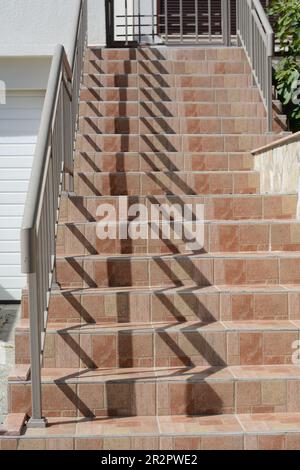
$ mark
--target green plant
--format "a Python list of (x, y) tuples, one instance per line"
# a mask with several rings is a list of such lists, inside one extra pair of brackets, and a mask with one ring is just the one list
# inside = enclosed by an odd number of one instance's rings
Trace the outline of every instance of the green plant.
[(280, 52), (283, 56), (276, 67), (275, 74), (275, 84), (280, 99), (284, 106), (284, 110), (288, 117), (291, 130), (300, 130), (300, 106), (297, 98), (297, 91), (300, 87), (300, 65), (299, 61), (300, 51), (300, 0), (273, 0), (268, 10), (269, 14), (276, 17), (276, 37), (279, 43)]

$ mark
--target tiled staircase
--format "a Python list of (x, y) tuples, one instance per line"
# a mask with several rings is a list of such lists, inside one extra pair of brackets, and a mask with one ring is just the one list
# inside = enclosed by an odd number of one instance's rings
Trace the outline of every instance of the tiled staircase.
[[(80, 107), (80, 124), (76, 147), (75, 196), (63, 196), (57, 242), (57, 282), (60, 288), (52, 291), (44, 355), (43, 382), (43, 411), (50, 425), (44, 430), (28, 429), (22, 436), (3, 439), (0, 445), (13, 448), (120, 449), (279, 449), (300, 447), (300, 367), (292, 364), (293, 344), (300, 337), (300, 223), (296, 219), (297, 194), (260, 194), (260, 175), (254, 171), (251, 150), (278, 139), (286, 124), (278, 103), (274, 100), (274, 134), (267, 134), (267, 120), (258, 89), (253, 86), (250, 70), (243, 50), (238, 48), (200, 49), (158, 49), (122, 50), (96, 49), (87, 51)], [(104, 201), (117, 206), (120, 196), (128, 196), (129, 205), (144, 202), (149, 208), (153, 203), (205, 204), (205, 244), (201, 253), (187, 252), (184, 240), (99, 240), (96, 235), (97, 206)], [(27, 376), (29, 360), (29, 335), (28, 312), (25, 292), (23, 302), (23, 318), (16, 332), (16, 369), (9, 382), (10, 413), (7, 432), (23, 412), (30, 414), (30, 384)]]

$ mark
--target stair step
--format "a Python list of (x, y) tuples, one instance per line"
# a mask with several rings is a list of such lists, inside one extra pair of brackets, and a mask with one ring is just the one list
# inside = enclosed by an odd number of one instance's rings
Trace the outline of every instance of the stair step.
[[(204, 117), (215, 116), (232, 118), (235, 117), (249, 117), (253, 118), (256, 116), (262, 118), (266, 117), (266, 112), (263, 103), (247, 102), (219, 103), (212, 103), (178, 102), (178, 115), (188, 117)], [(148, 116), (148, 107), (154, 117), (158, 115), (162, 107), (166, 107), (170, 106), (170, 103), (165, 103), (161, 106), (161, 102), (145, 103), (145, 102), (140, 105), (144, 108)], [(285, 122), (286, 116), (278, 116), (279, 108), (276, 113), (274, 109), (274, 118), (278, 118), (284, 122)], [(277, 102), (273, 104), (277, 104)], [(166, 118), (167, 114), (165, 114)]]
[[(79, 132), (84, 135), (97, 134), (149, 134), (161, 134), (165, 135), (174, 134), (182, 134), (186, 135), (193, 134), (244, 134), (263, 133), (267, 131), (267, 122), (266, 118), (224, 118), (218, 117), (210, 118), (206, 117), (198, 118), (175, 118), (146, 117), (136, 118), (102, 118), (81, 118), (79, 121)], [(274, 128), (279, 131), (283, 129), (274, 122)]]
[(171, 194), (175, 195), (226, 194), (249, 194), (258, 193), (260, 189), (259, 173), (252, 171), (246, 171), (242, 172), (147, 172), (91, 173), (77, 173), (75, 179), (75, 190), (77, 194), (89, 196), (94, 195), (128, 195), (132, 196), (139, 195), (158, 195)]
[(257, 88), (213, 88), (202, 88), (202, 89), (187, 87), (189, 88), (174, 88), (164, 89), (160, 87), (127, 88), (100, 88), (94, 87), (86, 88), (82, 87), (80, 101), (90, 101), (95, 102), (104, 101), (111, 102), (115, 101), (134, 102), (140, 101), (145, 102), (154, 102), (158, 101), (167, 102), (183, 102), (214, 103), (233, 103), (237, 102), (248, 103), (261, 103), (261, 97)]
[(137, 74), (139, 69), (138, 68), (138, 60), (104, 60), (94, 59), (92, 60), (85, 60), (84, 67), (83, 69), (84, 73), (111, 74)]
[(204, 60), (167, 60), (163, 61), (154, 59), (124, 60), (104, 60), (94, 59), (92, 60), (86, 60), (84, 64), (84, 73), (111, 74), (138, 74), (183, 75), (181, 74), (203, 75), (246, 74), (250, 75), (251, 71), (248, 60), (238, 61), (230, 61), (212, 60), (208, 61)]
[[(193, 234), (197, 228), (203, 235), (203, 248), (194, 248), (195, 252), (201, 250), (208, 253), (221, 252), (235, 253), (240, 252), (253, 252), (300, 251), (300, 222), (294, 221), (287, 221), (283, 222), (276, 220), (227, 221), (215, 222), (200, 220), (193, 224), (192, 232), (183, 222), (177, 228), (167, 219), (163, 222), (156, 223), (155, 220), (151, 221), (151, 215), (142, 222), (140, 220), (137, 225), (138, 231), (141, 223), (142, 223), (148, 239), (140, 239), (121, 240), (117, 235), (115, 239), (102, 239), (98, 237), (98, 223), (60, 224), (58, 228), (57, 245), (57, 255), (70, 256), (92, 255), (103, 254), (109, 255), (118, 254), (178, 254), (191, 253), (194, 249), (189, 246), (190, 240), (189, 235)], [(122, 221), (122, 225), (128, 234), (130, 225), (134, 225), (134, 221), (128, 221), (127, 226)], [(121, 224), (116, 219), (114, 227), (118, 235)], [(159, 239), (153, 238), (152, 233), (153, 227)]]
[[(266, 113), (263, 103), (238, 103), (204, 103), (186, 102), (182, 103), (157, 101), (147, 102), (132, 102), (124, 101), (102, 102), (92, 101), (90, 102), (81, 102), (79, 112), (81, 117), (144, 117), (174, 117), (178, 116), (185, 117), (248, 117), (255, 118), (253, 117), (266, 118)], [(283, 120), (282, 116), (279, 118)]]
[(154, 255), (131, 255), (68, 257), (57, 257), (57, 281), (63, 289), (67, 288), (100, 287), (126, 287), (130, 286), (143, 287), (157, 287), (188, 286), (196, 284), (200, 286), (219, 285), (227, 284), (231, 285), (258, 284), (274, 285), (283, 284), (300, 284), (300, 252), (261, 252), (259, 253), (222, 253), (191, 255)]
[(291, 412), (287, 413), (278, 413), (202, 416), (178, 416), (107, 418), (87, 418), (53, 417), (48, 419), (49, 426), (44, 429), (26, 429), (25, 434), (17, 438), (3, 437), (0, 441), (0, 449), (21, 450), (31, 449), (45, 450), (49, 449), (54, 450), (64, 449), (73, 450), (118, 450), (122, 449), (133, 450), (147, 449), (160, 450), (257, 450), (297, 450), (299, 446), (300, 413)]
[(245, 60), (246, 58), (243, 48), (232, 47), (226, 48), (221, 46), (217, 48), (206, 48), (200, 47), (196, 48), (190, 47), (171, 48), (167, 47), (157, 47), (134, 49), (123, 49), (88, 48), (86, 55), (87, 60), (154, 60), (190, 60), (204, 60), (208, 61), (223, 60), (238, 61)]
[[(300, 321), (276, 321), (227, 321), (204, 324), (197, 322), (170, 323), (78, 324), (61, 323), (57, 324), (48, 324), (44, 350), (44, 368), (107, 368), (111, 369), (144, 367), (211, 366), (291, 364), (295, 353), (295, 344), (299, 341)], [(27, 320), (22, 320), (16, 330), (16, 361), (21, 364), (28, 363), (30, 359), (29, 346), (29, 324)]]
[[(266, 116), (265, 107), (261, 102), (254, 102), (250, 101), (243, 103), (236, 101), (232, 103), (226, 102), (207, 101), (208, 95), (205, 96), (206, 101), (198, 102), (189, 101), (179, 102), (161, 100), (159, 96), (156, 99), (147, 93), (146, 99), (143, 91), (144, 100), (136, 101), (138, 100), (127, 101), (127, 96), (125, 92), (119, 92), (123, 89), (116, 88), (117, 93), (110, 92), (108, 93), (104, 92), (105, 98), (110, 98), (113, 100), (98, 100), (97, 93), (92, 92), (93, 96), (89, 95), (89, 99), (84, 101), (82, 100), (79, 105), (79, 115), (85, 117), (109, 117), (113, 116), (120, 117), (140, 116), (161, 117), (183, 116), (190, 117), (220, 116), (231, 117), (255, 117), (256, 115), (261, 118)], [(284, 116), (282, 116), (282, 103), (279, 101), (273, 101), (273, 112), (275, 119), (279, 114), (281, 119), (284, 123)], [(134, 96), (134, 89), (131, 89), (130, 97)], [(122, 93), (118, 100), (118, 93)]]
[[(191, 204), (193, 212), (198, 204), (204, 204), (204, 214), (205, 220), (214, 220), (275, 219), (292, 219), (296, 218), (296, 211), (298, 198), (297, 194), (267, 194), (260, 195), (254, 194), (252, 195), (213, 195), (195, 196), (181, 195), (180, 198), (176, 195), (162, 196), (129, 196), (127, 199), (128, 207), (134, 204), (143, 204), (150, 210), (152, 204), (169, 205), (178, 204), (182, 206), (185, 204)], [(102, 202), (112, 204), (118, 215), (119, 196), (113, 196), (102, 197), (94, 196), (81, 196), (69, 197), (65, 195), (62, 200), (61, 206), (60, 217), (60, 222), (94, 222), (98, 220), (97, 213), (98, 207)]]
[(116, 73), (112, 74), (90, 73), (85, 73), (83, 79), (83, 85), (86, 87), (147, 87), (157, 87), (159, 86), (163, 88), (177, 87), (224, 88), (236, 88), (251, 87), (252, 85), (252, 77), (248, 74), (237, 74), (215, 75), (210, 74), (206, 75), (178, 75), (174, 74), (168, 75), (163, 75), (158, 72), (149, 73), (146, 69), (144, 73), (136, 74)]
[[(104, 416), (143, 416), (202, 415), (244, 413), (269, 413), (293, 411), (300, 412), (300, 406), (296, 393), (300, 387), (300, 367), (291, 365), (267, 366), (195, 367), (146, 368), (110, 370), (106, 369), (42, 369), (42, 391), (44, 399), (44, 412), (46, 417), (53, 414), (64, 416), (68, 415), (89, 417)], [(22, 381), (9, 381), (12, 413), (24, 413), (30, 412), (30, 382)], [(21, 403), (19, 399), (21, 395), (24, 399)]]
[(4, 423), (0, 427), (0, 450), (11, 450), (9, 445), (9, 441), (2, 440), (2, 435), (7, 437), (12, 436), (17, 437), (15, 436), (20, 436), (27, 416), (23, 413), (9, 413), (6, 417)]
[[(227, 285), (221, 286), (200, 287), (195, 285), (188, 287), (177, 287), (169, 289), (134, 288), (79, 289), (73, 290), (54, 290), (50, 301), (49, 312), (49, 322), (93, 323), (144, 322), (198, 321), (207, 322), (225, 320), (300, 320), (300, 285), (279, 285), (275, 286), (263, 285), (239, 285), (233, 286)], [(28, 318), (28, 302), (27, 291), (24, 291), (22, 301), (22, 318)]]
[(81, 135), (77, 135), (76, 148), (77, 151), (86, 152), (169, 152), (173, 153), (184, 152), (192, 153), (201, 152), (250, 152), (255, 148), (262, 147), (290, 134), (283, 132), (280, 134), (265, 134), (229, 135), (214, 134), (184, 135), (159, 135), (147, 134), (141, 135), (137, 134), (125, 135), (99, 135), (95, 134)]
[[(85, 102), (81, 101), (79, 105), (79, 116), (84, 117), (102, 117), (100, 116), (114, 117), (112, 116), (118, 117), (139, 116), (139, 109), (140, 105), (137, 101), (133, 102), (122, 101), (102, 102), (93, 101), (91, 102)], [(176, 105), (175, 105), (177, 110), (177, 103)]]
[(248, 171), (253, 169), (254, 159), (252, 155), (246, 152), (242, 153), (204, 153), (190, 154), (161, 152), (129, 153), (76, 152), (75, 157), (75, 172), (110, 172), (167, 171)]

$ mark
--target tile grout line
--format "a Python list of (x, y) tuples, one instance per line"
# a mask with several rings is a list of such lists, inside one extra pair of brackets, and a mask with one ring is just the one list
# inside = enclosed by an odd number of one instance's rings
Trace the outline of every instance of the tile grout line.
[(240, 415), (236, 413), (235, 416), (242, 430), (246, 435), (247, 433), (247, 432), (243, 424), (242, 425), (242, 421), (240, 419)]

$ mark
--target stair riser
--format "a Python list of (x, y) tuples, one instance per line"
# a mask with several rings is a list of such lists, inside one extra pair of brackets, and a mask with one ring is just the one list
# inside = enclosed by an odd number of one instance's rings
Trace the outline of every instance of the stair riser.
[(145, 87), (138, 90), (137, 88), (100, 88), (94, 87), (92, 88), (82, 88), (80, 97), (81, 101), (89, 101), (96, 102), (100, 101), (115, 102), (135, 102), (139, 101), (146, 102), (155, 102), (159, 101), (164, 102), (191, 102), (207, 103), (211, 104), (216, 103), (261, 103), (261, 98), (259, 92), (255, 89), (240, 89), (236, 88), (230, 89), (220, 89), (174, 88), (166, 90), (160, 87), (156, 88), (149, 88)]
[(253, 118), (256, 116), (262, 118), (266, 117), (264, 105), (261, 103), (234, 103), (206, 104), (204, 107), (203, 104), (191, 103), (178, 103), (178, 115), (188, 117), (213, 116), (230, 117), (249, 117)]
[(92, 60), (84, 62), (84, 73), (93, 74), (153, 74), (168, 75), (197, 74), (201, 75), (246, 74), (250, 75), (251, 71), (249, 65), (246, 61), (237, 62), (221, 61), (164, 61), (164, 62), (157, 60), (141, 60), (137, 61), (133, 60), (126, 61), (100, 60)]
[[(229, 330), (217, 331), (185, 331), (175, 332), (171, 330), (159, 331), (147, 330), (138, 332), (133, 330), (134, 334), (129, 331), (95, 334), (89, 333), (79, 334), (74, 331), (67, 332), (63, 330), (57, 333), (47, 333), (44, 354), (44, 368), (107, 368), (112, 369), (138, 367), (143, 367), (214, 366), (250, 365), (291, 364), (294, 352), (293, 343), (299, 340), (299, 330), (286, 331), (250, 331)], [(19, 363), (29, 363), (29, 333), (25, 331), (17, 333), (16, 358)]]
[(253, 170), (254, 159), (251, 155), (246, 153), (242, 154), (237, 153), (231, 154), (224, 153), (214, 154), (196, 154), (148, 153), (93, 153), (77, 152), (75, 156), (75, 172), (136, 172), (140, 171), (144, 172), (163, 171), (248, 171)]
[(83, 77), (83, 83), (82, 83), (84, 87), (96, 87), (98, 88), (107, 87), (111, 88), (116, 87), (126, 88), (127, 87), (134, 88), (139, 86), (139, 75), (119, 73), (112, 74), (108, 75), (104, 75), (100, 73), (94, 72), (96, 73), (85, 73)]
[(194, 283), (200, 286), (221, 285), (230, 285), (263, 284), (267, 285), (290, 284), (300, 284), (300, 260), (296, 258), (270, 259), (241, 259), (225, 259), (187, 258), (183, 257), (178, 258), (132, 259), (128, 258), (110, 259), (77, 258), (57, 259), (57, 282), (64, 288), (103, 287), (128, 287), (132, 286), (141, 287), (159, 287), (188, 286)]
[(232, 173), (225, 173), (221, 174), (215, 173), (171, 173), (154, 173), (150, 174), (136, 173), (119, 173), (111, 174), (93, 173), (77, 174), (75, 178), (75, 190), (77, 194), (88, 196), (131, 195), (153, 195), (157, 196), (166, 194), (187, 195), (212, 194), (253, 194), (259, 192), (260, 185), (258, 173), (246, 172), (234, 174)]
[(122, 74), (103, 75), (96, 73), (88, 74), (84, 74), (83, 85), (87, 87), (157, 87), (159, 86), (163, 88), (176, 87), (222, 88), (244, 88), (251, 87), (252, 83), (252, 79), (250, 75), (241, 75), (243, 74), (221, 76), (223, 75), (209, 76), (204, 76), (198, 75), (193, 76), (175, 75), (163, 75), (159, 73), (146, 73), (148, 72), (137, 75)]
[[(191, 292), (171, 293), (167, 291), (162, 293), (133, 292), (103, 293), (88, 293), (82, 294), (75, 292), (62, 295), (53, 295), (50, 302), (49, 317), (49, 322), (92, 323), (127, 323), (131, 322), (140, 323), (181, 321), (200, 321), (206, 323), (221, 320), (225, 321), (300, 320), (300, 296), (298, 292), (270, 291), (266, 290), (257, 293), (249, 292), (217, 292), (211, 293)], [(22, 300), (22, 318), (28, 318), (28, 299), (25, 293)]]
[[(204, 204), (204, 210), (205, 220), (230, 220), (253, 219), (292, 219), (296, 217), (297, 196), (276, 195), (272, 196), (252, 196), (204, 197), (190, 196), (182, 195), (179, 201), (177, 196), (143, 197), (136, 197), (128, 198), (128, 206), (139, 203), (146, 205), (149, 212), (151, 209), (151, 204), (184, 204), (191, 204), (193, 212), (198, 204)], [(102, 199), (96, 197), (86, 198), (75, 197), (69, 199), (63, 198), (61, 203), (60, 218), (61, 223), (66, 222), (74, 223), (79, 222), (94, 222), (98, 220), (97, 213), (97, 209), (102, 202), (112, 204), (118, 215), (118, 210), (119, 202), (118, 197), (109, 197)]]
[(260, 433), (254, 432), (248, 434), (241, 432), (238, 434), (230, 432), (224, 432), (215, 430), (213, 435), (204, 432), (199, 433), (195, 436), (188, 436), (183, 432), (182, 434), (174, 433), (166, 433), (166, 435), (162, 435), (158, 432), (150, 436), (125, 436), (120, 434), (118, 437), (76, 437), (75, 432), (73, 437), (62, 437), (58, 439), (54, 437), (44, 438), (0, 438), (0, 449), (13, 451), (20, 450), (55, 450), (98, 451), (102, 450), (111, 451), (130, 450), (134, 451), (143, 449), (157, 451), (158, 449), (162, 450), (171, 451), (185, 450), (190, 452), (196, 450), (214, 451), (219, 450), (236, 450), (267, 450), (271, 451), (278, 450), (298, 450), (300, 445), (299, 433), (295, 432), (274, 433), (265, 431)]
[(81, 102), (79, 112), (81, 117), (148, 117), (163, 117), (170, 118), (178, 116), (189, 117), (236, 117), (265, 118), (266, 116), (264, 105), (261, 103), (232, 103), (221, 104), (215, 103), (211, 104), (207, 103), (205, 105), (193, 103), (174, 103), (158, 101), (154, 103), (148, 102), (105, 102), (107, 103), (93, 101), (89, 103)]
[[(263, 133), (267, 131), (267, 124), (266, 119), (236, 118), (237, 119), (223, 118), (217, 118), (213, 119), (203, 118), (186, 118), (182, 119), (176, 118), (145, 118), (88, 118), (80, 119), (79, 126), (79, 132), (84, 135), (93, 134), (148, 134), (146, 133), (167, 135), (178, 134), (247, 134)], [(274, 121), (274, 130), (283, 130), (280, 124)]]
[[(300, 380), (248, 380), (235, 382), (231, 380), (211, 381), (196, 383), (191, 379), (190, 383), (163, 382), (155, 383), (154, 379), (146, 382), (108, 383), (43, 383), (42, 387), (44, 416), (81, 416), (85, 417), (106, 416), (150, 416), (231, 414), (236, 413), (272, 413), (279, 412), (300, 411), (299, 403), (295, 398), (295, 391), (300, 389)], [(30, 384), (9, 384), (10, 397), (10, 412), (31, 414)]]
[[(194, 251), (199, 251), (201, 247), (194, 250), (188, 247), (189, 240), (184, 238), (184, 227), (177, 229), (176, 234), (172, 228), (169, 229), (166, 225), (160, 226), (158, 235), (161, 239), (157, 240), (151, 237), (151, 228), (146, 226), (145, 229), (148, 233), (148, 240), (141, 239), (135, 240), (106, 239), (104, 240), (98, 237), (98, 229), (96, 225), (91, 224), (88, 226), (74, 225), (64, 226), (60, 226), (58, 236), (56, 250), (57, 255), (70, 256), (106, 254), (112, 255), (117, 254), (164, 254), (191, 253)], [(198, 224), (198, 233), (204, 232), (204, 243), (203, 250), (208, 252), (210, 244), (210, 236), (208, 228), (203, 229), (202, 223)], [(188, 227), (186, 227), (186, 232), (191, 233)], [(178, 236), (180, 236), (181, 240), (177, 240)], [(253, 245), (252, 249), (254, 252), (255, 248)], [(128, 225), (127, 234), (129, 229)]]
[(132, 103), (124, 101), (122, 102), (113, 102), (107, 103), (99, 102), (93, 102), (87, 103), (81, 102), (79, 106), (79, 116), (82, 117), (118, 117), (139, 116), (139, 105), (136, 101)]
[(137, 49), (89, 49), (85, 56), (87, 60), (163, 60), (187, 60), (214, 61), (219, 60), (240, 61), (245, 60), (246, 57), (243, 48), (216, 48), (212, 49), (196, 48), (165, 48), (154, 48), (135, 50)]
[[(159, 240), (153, 239), (151, 229), (151, 221), (147, 227), (148, 239), (129, 240), (124, 241), (118, 238), (114, 240), (103, 240), (98, 237), (97, 224), (90, 223), (83, 225), (72, 224), (59, 226), (57, 242), (57, 254), (66, 256), (100, 254), (165, 254), (190, 253), (192, 249), (188, 248), (189, 240), (184, 237), (186, 229), (182, 226), (176, 229), (160, 224), (158, 236)], [(212, 224), (199, 221), (198, 226), (199, 233), (203, 232), (203, 251), (208, 253), (219, 252), (234, 252), (300, 251), (300, 223), (284, 224), (220, 224)], [(187, 225), (186, 231), (190, 230)], [(192, 229), (196, 231), (196, 226)], [(128, 224), (127, 233), (129, 228)]]
[(249, 152), (256, 148), (261, 147), (278, 139), (278, 135), (215, 135), (185, 135), (181, 136), (175, 135), (154, 135), (150, 134), (141, 136), (137, 135), (102, 135), (93, 134), (85, 136), (78, 135), (76, 145), (76, 150), (83, 152), (168, 152), (172, 153), (183, 152), (195, 153), (196, 152)]

